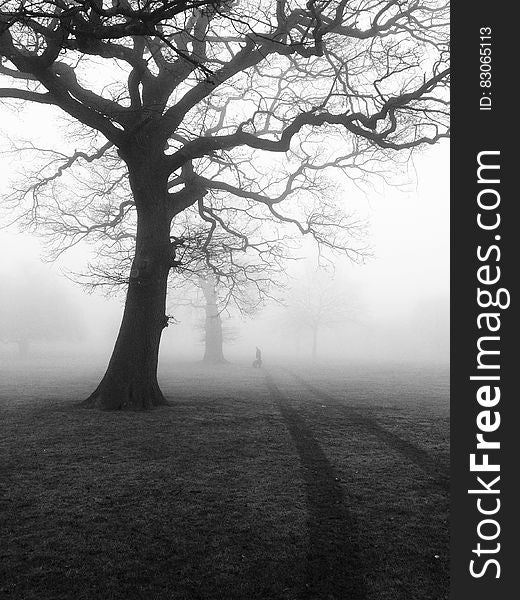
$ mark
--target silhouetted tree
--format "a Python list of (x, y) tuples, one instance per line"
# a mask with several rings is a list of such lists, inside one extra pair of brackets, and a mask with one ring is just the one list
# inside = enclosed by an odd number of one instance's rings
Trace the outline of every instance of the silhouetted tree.
[[(333, 196), (323, 197), (321, 174), (330, 169), (342, 170), (351, 178), (369, 176), (383, 160), (393, 163), (398, 155), (447, 136), (447, 5), (437, 0), (361, 0), (355, 4), (342, 0), (215, 2), (164, 0), (105, 2), (101, 0), (4, 0), (0, 9), (0, 70), (7, 87), (0, 88), (0, 98), (56, 106), (75, 120), (74, 143), (84, 146), (68, 154), (56, 152), (11, 199), (21, 204), (26, 223), (43, 230), (60, 251), (86, 237), (96, 241), (130, 217), (136, 220), (136, 238), (122, 323), (108, 369), (85, 405), (111, 409), (142, 409), (166, 403), (156, 378), (160, 336), (167, 323), (165, 303), (169, 270), (179, 266), (176, 226), (186, 214), (197, 215), (205, 228), (206, 241), (197, 250), (204, 252), (219, 233), (235, 240), (226, 250), (228, 258), (240, 252), (262, 256), (279, 222), (314, 237), (321, 245), (352, 253), (348, 226)], [(131, 197), (112, 194), (116, 179), (126, 184)], [(244, 232), (236, 215), (246, 215), (249, 229)], [(32, 157), (38, 149), (29, 145), (20, 149)], [(71, 194), (65, 193), (68, 171), (74, 172), (68, 181)]]
[(318, 268), (307, 273), (291, 287), (285, 301), (285, 308), (282, 319), (284, 329), (300, 339), (302, 333), (310, 335), (312, 360), (316, 360), (318, 355), (318, 345), (319, 335), (321, 331), (334, 328), (356, 319), (359, 308), (353, 291), (336, 280), (325, 271)]
[(205, 334), (204, 338), (205, 348), (203, 361), (207, 363), (214, 364), (222, 363), (226, 362), (223, 352), (223, 337), (222, 322), (217, 297), (215, 278), (211, 276), (205, 279), (200, 277), (200, 286), (204, 296), (205, 302)]
[[(213, 272), (200, 272), (197, 278), (190, 278), (185, 281), (183, 286), (176, 288), (177, 295), (171, 300), (171, 310), (175, 311), (181, 307), (193, 309), (198, 312), (204, 311), (204, 319), (195, 327), (201, 334), (201, 339), (204, 345), (203, 363), (214, 365), (227, 363), (224, 352), (224, 344), (237, 338), (237, 331), (229, 320), (224, 321), (223, 316), (230, 317), (238, 315), (249, 318), (255, 315), (266, 298), (267, 284), (259, 290), (255, 287), (247, 285), (247, 280), (234, 279), (232, 288), (223, 286)], [(274, 280), (269, 280), (270, 288), (278, 283)]]
[[(285, 264), (288, 252), (292, 247), (287, 238), (276, 236), (266, 242), (258, 256), (251, 256), (246, 249), (234, 246), (233, 236), (226, 232), (212, 235), (208, 238), (207, 231), (197, 229), (189, 219), (184, 223), (182, 231), (177, 229), (174, 239), (176, 268), (170, 271), (168, 313), (175, 313), (168, 318), (176, 322), (176, 313), (182, 307), (205, 312), (202, 338), (205, 347), (203, 362), (215, 364), (225, 363), (223, 344), (235, 335), (229, 326), (223, 326), (221, 315), (237, 313), (243, 317), (252, 317), (267, 300), (271, 300), (278, 294), (285, 280)], [(98, 255), (97, 263), (91, 264), (87, 272), (76, 274), (76, 280), (91, 290), (102, 286), (110, 295), (128, 285), (128, 272), (131, 268), (132, 258), (132, 245), (137, 237), (130, 218), (119, 223), (116, 231), (108, 231), (104, 236), (109, 242)], [(248, 231), (249, 219), (240, 214), (242, 232)]]
[(0, 341), (17, 344), (20, 357), (27, 357), (33, 342), (75, 341), (81, 337), (82, 329), (77, 309), (52, 274), (41, 267), (26, 262), (17, 273), (2, 273), (0, 289)]

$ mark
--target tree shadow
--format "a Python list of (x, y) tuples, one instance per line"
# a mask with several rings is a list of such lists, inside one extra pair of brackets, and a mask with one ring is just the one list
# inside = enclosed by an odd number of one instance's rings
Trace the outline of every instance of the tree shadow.
[(363, 600), (367, 594), (360, 554), (357, 526), (353, 517), (347, 509), (345, 494), (334, 469), (303, 419), (289, 404), (268, 372), (264, 371), (266, 383), (272, 397), (277, 404), (298, 452), (303, 471), (308, 511), (308, 523), (309, 543), (307, 555), (306, 577), (305, 586), (299, 596), (300, 600), (334, 599), (341, 600)]
[[(348, 414), (350, 422), (358, 426), (384, 443), (420, 468), (431, 479), (432, 483), (447, 492), (450, 487), (449, 475), (443, 470), (442, 465), (424, 449), (401, 437), (378, 424), (376, 420), (347, 405), (340, 406)], [(318, 398), (330, 404), (339, 405), (338, 399), (308, 382), (292, 370), (286, 369), (294, 378)]]

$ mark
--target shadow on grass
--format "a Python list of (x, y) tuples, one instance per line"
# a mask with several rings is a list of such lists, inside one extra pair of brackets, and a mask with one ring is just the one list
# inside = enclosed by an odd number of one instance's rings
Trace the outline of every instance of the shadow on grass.
[[(428, 452), (412, 443), (402, 438), (378, 424), (376, 420), (365, 415), (351, 407), (343, 405), (344, 410), (348, 412), (350, 422), (359, 426), (416, 465), (431, 478), (432, 482), (444, 491), (448, 491), (450, 486), (449, 478), (441, 469), (438, 463)], [(326, 392), (318, 388), (304, 379), (292, 370), (284, 369), (295, 379), (317, 397), (323, 401), (338, 405), (338, 400)]]
[(357, 528), (353, 518), (346, 507), (345, 495), (332, 466), (302, 418), (289, 404), (267, 371), (264, 371), (266, 383), (273, 399), (277, 404), (298, 452), (303, 469), (303, 478), (305, 483), (308, 512), (309, 544), (308, 549), (305, 587), (299, 596), (300, 600), (311, 600), (337, 598), (352, 600), (363, 600), (367, 594), (360, 558)]

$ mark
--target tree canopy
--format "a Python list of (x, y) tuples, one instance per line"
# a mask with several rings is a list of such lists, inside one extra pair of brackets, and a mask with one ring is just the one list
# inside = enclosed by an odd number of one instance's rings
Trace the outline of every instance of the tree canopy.
[[(2, 74), (10, 86), (0, 89), (0, 97), (52, 104), (100, 135), (95, 153), (77, 152), (63, 159), (53, 180), (76, 162), (92, 163), (115, 151), (128, 162), (145, 152), (152, 152), (159, 175), (169, 180), (169, 208), (171, 216), (196, 205), (201, 219), (215, 230), (231, 228), (228, 212), (264, 209), (263, 215), (292, 221), (303, 231), (313, 230), (323, 243), (332, 243), (330, 228), (338, 223), (326, 218), (327, 210), (322, 204), (318, 213), (307, 212), (303, 221), (283, 213), (280, 204), (294, 193), (320, 193), (319, 177), (325, 168), (339, 167), (359, 174), (371, 169), (367, 161), (385, 156), (380, 150), (404, 150), (431, 143), (447, 135), (447, 4), (438, 1), (390, 0), (279, 2), (215, 2), (62, 0), (4, 2), (0, 11)], [(330, 138), (341, 140), (341, 153), (330, 151)], [(113, 219), (124, 213), (128, 206), (123, 201)], [(97, 228), (108, 227), (109, 220), (101, 221)], [(328, 150), (323, 145), (324, 134), (328, 139)]]

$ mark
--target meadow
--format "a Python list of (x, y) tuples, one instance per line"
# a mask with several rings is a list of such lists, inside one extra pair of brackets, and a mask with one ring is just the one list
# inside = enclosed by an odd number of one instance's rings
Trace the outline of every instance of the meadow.
[(118, 413), (81, 409), (77, 403), (91, 392), (101, 374), (96, 367), (70, 360), (58, 364), (40, 359), (28, 364), (11, 360), (3, 364), (0, 388), (1, 434), (1, 597), (28, 600), (344, 600), (442, 600), (449, 596), (449, 414), (447, 369), (419, 366), (266, 364), (264, 369), (252, 369), (249, 363), (209, 368), (192, 362), (161, 364), (161, 387), (172, 405), (146, 413)]

